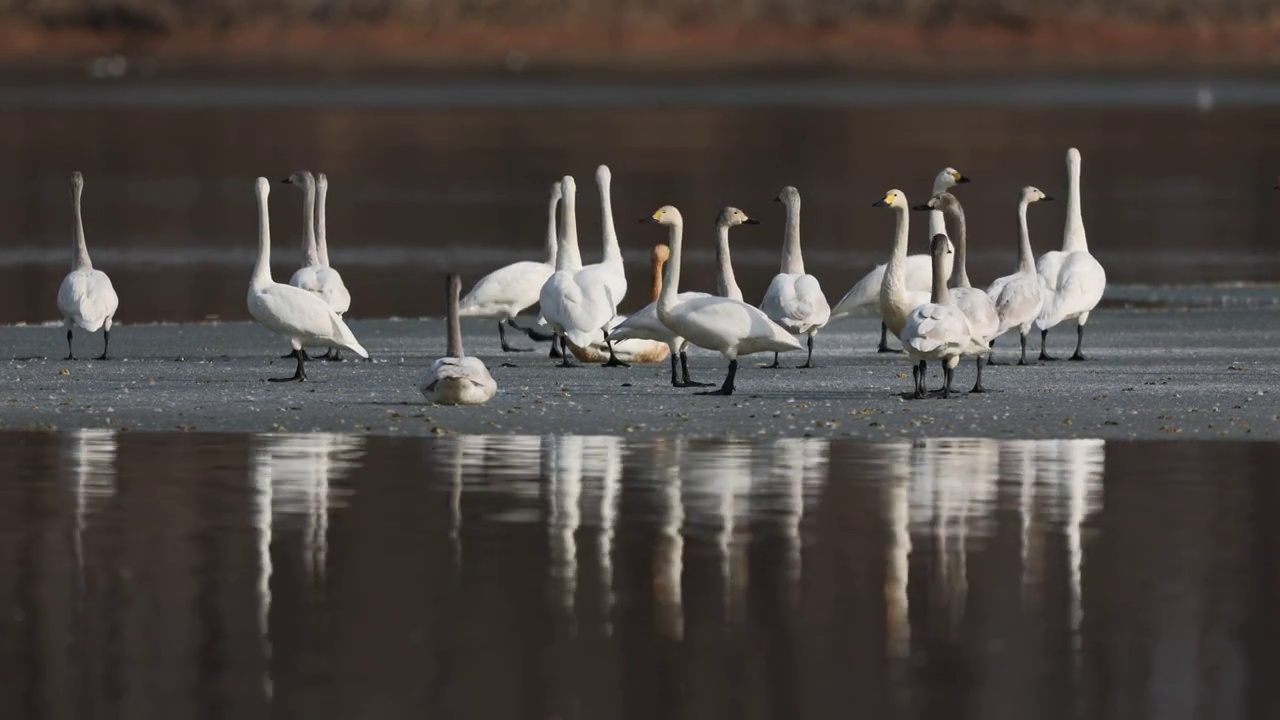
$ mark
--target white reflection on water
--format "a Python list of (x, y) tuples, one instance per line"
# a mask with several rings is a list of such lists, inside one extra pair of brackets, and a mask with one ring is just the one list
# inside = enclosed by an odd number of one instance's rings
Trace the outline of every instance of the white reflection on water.
[(83, 588), (84, 559), (83, 554), (83, 537), (92, 515), (114, 496), (116, 489), (116, 460), (118, 439), (115, 430), (97, 429), (77, 429), (68, 433), (69, 453), (74, 478), (75, 518), (73, 533), (73, 548), (79, 585)]
[(551, 574), (561, 608), (576, 620), (576, 599), (578, 588), (579, 559), (577, 535), (583, 522), (582, 506), (584, 482), (599, 481), (588, 495), (592, 509), (587, 526), (595, 529), (598, 549), (595, 559), (600, 580), (606, 633), (610, 631), (609, 622), (613, 599), (613, 571), (612, 556), (618, 497), (622, 474), (623, 445), (620, 438), (604, 436), (595, 437), (566, 436), (547, 438), (547, 461), (543, 464), (548, 476), (549, 507), (548, 528), (551, 544)]
[(746, 549), (750, 536), (749, 514), (752, 483), (752, 445), (746, 442), (731, 440), (719, 443), (698, 443), (686, 447), (681, 472), (683, 479), (687, 529), (690, 535), (706, 528), (714, 531), (723, 596), (721, 606), (726, 622), (739, 622), (745, 618), (748, 566), (746, 560)]

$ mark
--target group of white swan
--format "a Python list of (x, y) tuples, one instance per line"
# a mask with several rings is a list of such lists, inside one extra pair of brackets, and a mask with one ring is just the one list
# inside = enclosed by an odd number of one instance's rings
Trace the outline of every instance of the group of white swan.
[[(676, 208), (667, 204), (642, 220), (668, 226), (668, 242), (653, 249), (653, 302), (627, 318), (617, 313), (628, 287), (610, 200), (611, 172), (604, 164), (597, 169), (603, 229), (602, 262), (584, 266), (578, 244), (575, 180), (567, 175), (552, 187), (546, 237), (548, 260), (513, 263), (486, 275), (460, 300), (460, 279), (449, 275), (448, 352), (434, 364), (420, 389), (430, 401), (452, 404), (481, 404), (494, 397), (498, 387), (481, 360), (463, 355), (459, 322), (462, 317), (497, 319), (502, 350), (513, 353), (504, 333), (508, 326), (552, 342), (552, 354), (569, 367), (569, 355), (615, 367), (670, 358), (673, 387), (703, 386), (690, 378), (686, 352), (689, 344), (720, 353), (730, 364), (720, 388), (705, 394), (732, 395), (740, 356), (763, 352), (777, 353), (805, 349), (796, 336), (807, 338), (806, 368), (813, 366), (814, 337), (828, 323), (870, 313), (882, 320), (881, 351), (892, 332), (913, 361), (914, 397), (925, 397), (925, 370), (930, 359), (943, 362), (945, 397), (950, 395), (954, 368), (962, 357), (977, 357), (977, 380), (972, 392), (984, 392), (981, 368), (999, 336), (1016, 328), (1022, 345), (1019, 365), (1026, 364), (1026, 338), (1033, 326), (1041, 329), (1041, 360), (1054, 360), (1044, 349), (1049, 329), (1066, 320), (1077, 322), (1077, 344), (1072, 359), (1081, 361), (1084, 327), (1106, 288), (1105, 270), (1088, 251), (1080, 203), (1080, 154), (1074, 147), (1067, 152), (1068, 198), (1062, 250), (1046, 253), (1034, 265), (1026, 218), (1028, 205), (1051, 198), (1034, 186), (1022, 189), (1017, 206), (1019, 225), (1016, 272), (993, 282), (985, 292), (971, 286), (966, 266), (967, 230), (963, 208), (949, 189), (970, 180), (951, 167), (938, 174), (930, 201), (913, 209), (929, 212), (930, 254), (907, 255), (910, 206), (903, 191), (892, 189), (873, 205), (893, 209), (896, 220), (890, 259), (860, 279), (832, 310), (816, 277), (806, 273), (801, 250), (799, 191), (788, 185), (774, 198), (786, 207), (782, 262), (759, 307), (745, 303), (733, 273), (729, 248), (729, 228), (758, 222), (735, 207), (724, 207), (717, 219), (717, 294), (680, 290), (684, 219)], [(329, 265), (325, 220), (327, 177), (300, 170), (282, 181), (304, 189), (304, 263), (287, 285), (273, 282), (270, 271), (269, 182), (261, 177), (255, 185), (259, 209), (259, 248), (246, 302), (254, 320), (289, 341), (297, 363), (294, 375), (272, 381), (306, 380), (307, 347), (325, 347), (335, 360), (342, 349), (369, 358), (343, 319), (352, 299), (338, 272)], [(66, 325), (70, 360), (73, 326), (92, 332), (104, 329), (104, 359), (118, 298), (107, 276), (91, 266), (81, 216), (82, 175), (73, 174), (74, 238), (72, 268), (59, 291), (58, 304)], [(515, 317), (537, 303), (550, 336), (516, 325)]]

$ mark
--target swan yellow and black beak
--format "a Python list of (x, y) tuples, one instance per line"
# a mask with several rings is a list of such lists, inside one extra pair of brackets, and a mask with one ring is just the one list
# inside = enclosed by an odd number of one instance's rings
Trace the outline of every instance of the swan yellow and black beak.
[(657, 219), (653, 216), (645, 216), (647, 217), (640, 218), (638, 222), (643, 223), (656, 223)]
[(1053, 201), (1054, 199), (1053, 197), (1046, 194), (1046, 195), (1043, 196), (1042, 200), (1045, 201)]
[(958, 184), (965, 184), (971, 182), (970, 178), (962, 174), (957, 174), (955, 181)]
[(754, 218), (748, 217), (743, 222), (744, 224), (753, 225), (759, 225), (760, 221)]

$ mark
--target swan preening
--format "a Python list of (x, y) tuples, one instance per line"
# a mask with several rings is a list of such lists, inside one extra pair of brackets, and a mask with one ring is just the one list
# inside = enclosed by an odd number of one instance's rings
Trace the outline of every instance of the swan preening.
[(104, 272), (94, 269), (88, 253), (82, 217), (81, 203), (84, 181), (81, 172), (75, 171), (71, 179), (73, 206), (73, 237), (71, 270), (64, 279), (59, 290), (57, 301), (65, 325), (68, 348), (67, 360), (75, 359), (72, 347), (73, 328), (77, 326), (92, 334), (101, 328), (104, 333), (104, 347), (101, 355), (96, 359), (106, 359), (108, 355), (109, 334), (119, 302), (118, 297), (109, 278)]
[(1077, 324), (1077, 344), (1071, 360), (1085, 360), (1082, 350), (1084, 328), (1091, 312), (1102, 298), (1106, 285), (1106, 275), (1101, 265), (1089, 252), (1081, 209), (1080, 186), (1081, 156), (1075, 147), (1067, 151), (1068, 191), (1062, 250), (1045, 253), (1036, 264), (1036, 270), (1042, 280), (1045, 291), (1043, 307), (1035, 323), (1041, 330), (1041, 360), (1056, 360), (1047, 354), (1047, 337), (1049, 329), (1064, 321), (1075, 319)]
[[(786, 211), (783, 250), (779, 274), (775, 275), (759, 307), (771, 320), (796, 335), (807, 335), (807, 362), (799, 368), (811, 368), (814, 340), (818, 330), (826, 325), (831, 315), (831, 309), (818, 281), (814, 276), (806, 273), (801, 251), (799, 223), (801, 204), (799, 192), (793, 186), (786, 186), (774, 200), (784, 204)], [(779, 367), (779, 360), (777, 354), (771, 367)]]
[(683, 220), (678, 210), (668, 204), (640, 221), (668, 226), (671, 257), (667, 264), (666, 276), (657, 305), (657, 313), (662, 323), (676, 335), (700, 347), (719, 352), (730, 362), (727, 375), (720, 389), (698, 394), (731, 395), (734, 390), (739, 356), (764, 351), (778, 352), (801, 349), (800, 344), (792, 334), (772, 321), (759, 309), (733, 298), (710, 296), (680, 301), (678, 291), (681, 267)]
[[(520, 313), (538, 303), (540, 290), (557, 268), (557, 233), (556, 212), (562, 196), (562, 183), (558, 182), (552, 184), (549, 205), (549, 216), (545, 240), (547, 258), (546, 262), (528, 261), (516, 262), (493, 271), (478, 281), (461, 301), (459, 311), (461, 317), (497, 320), (501, 348), (505, 352), (530, 352), (532, 348), (516, 348), (509, 345), (505, 333), (506, 326), (528, 333), (533, 332), (516, 324), (515, 319)], [(579, 259), (576, 267), (582, 266)]]
[(497, 386), (484, 363), (478, 358), (465, 356), (462, 344), (459, 311), (459, 300), (461, 281), (457, 274), (449, 274), (447, 281), (448, 315), (447, 320), (447, 331), (448, 335), (446, 356), (438, 359), (434, 362), (420, 388), (424, 397), (432, 402), (449, 405), (476, 405), (488, 402), (497, 393)]
[[(661, 276), (656, 276), (654, 301), (638, 312), (628, 317), (610, 332), (610, 339), (619, 341), (617, 348), (629, 341), (640, 340), (659, 341), (667, 344), (671, 361), (671, 383), (673, 387), (706, 386), (710, 384), (693, 381), (690, 377), (686, 350), (689, 342), (666, 326), (659, 317), (657, 307), (661, 289)], [(717, 291), (720, 296), (738, 300), (743, 298), (733, 273), (729, 247), (729, 228), (743, 224), (759, 224), (758, 220), (750, 218), (742, 211), (733, 207), (725, 207), (716, 220), (717, 243)], [(684, 292), (677, 295), (677, 302), (712, 296), (702, 292)], [(661, 254), (664, 261), (669, 260), (669, 249), (664, 244), (655, 248), (655, 253)], [(661, 269), (661, 264), (655, 264), (655, 273)], [(677, 355), (680, 366), (677, 370)]]
[[(320, 297), (340, 318), (350, 308), (351, 297), (338, 272), (329, 266), (325, 209), (328, 185), (327, 176), (321, 173), (318, 180), (310, 171), (300, 170), (283, 179), (281, 183), (297, 185), (304, 191), (304, 203), (303, 264), (290, 278), (289, 285), (308, 291)], [(326, 351), (324, 359), (341, 360), (333, 347)], [(306, 353), (304, 349), (293, 352)], [(291, 352), (287, 357), (294, 357)]]
[(268, 202), (270, 183), (264, 178), (258, 177), (255, 186), (259, 209), (259, 230), (258, 253), (247, 296), (247, 305), (250, 315), (261, 325), (289, 340), (297, 361), (295, 374), (287, 378), (271, 378), (273, 382), (306, 380), (304, 345), (333, 347), (351, 350), (364, 359), (368, 354), (342, 320), (319, 295), (294, 286), (277, 283), (272, 280), (270, 268), (270, 236)]
[[(880, 293), (887, 265), (878, 265), (853, 286), (832, 310), (829, 323), (852, 317), (881, 316)], [(902, 269), (904, 286), (913, 299), (920, 303), (927, 302), (931, 291), (932, 259), (928, 253), (906, 256)], [(938, 173), (934, 180), (930, 196), (949, 190), (959, 184), (969, 183), (970, 179), (954, 168), (948, 167)], [(945, 221), (941, 211), (935, 210), (929, 213), (929, 239), (938, 233), (946, 234)], [(893, 352), (887, 344), (888, 324), (882, 317), (880, 342), (877, 347), (877, 352)], [(946, 273), (951, 274), (949, 265)], [(949, 256), (946, 262), (953, 262)]]

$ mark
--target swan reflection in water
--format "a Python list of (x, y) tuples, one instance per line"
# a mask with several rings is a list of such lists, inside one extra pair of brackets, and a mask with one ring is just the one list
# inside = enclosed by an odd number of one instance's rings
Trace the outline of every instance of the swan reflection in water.
[(595, 528), (598, 551), (596, 557), (601, 585), (602, 613), (606, 633), (610, 631), (609, 618), (612, 611), (613, 585), (612, 555), (618, 496), (622, 475), (622, 440), (615, 437), (564, 436), (547, 438), (547, 453), (548, 527), (551, 543), (551, 575), (557, 589), (558, 604), (565, 613), (575, 619), (579, 564), (577, 534), (583, 521), (582, 509), (584, 481), (593, 483), (593, 488), (588, 497), (593, 509), (588, 518), (590, 527)]
[(117, 475), (116, 462), (118, 439), (116, 431), (105, 429), (76, 429), (65, 435), (71, 469), (74, 504), (73, 550), (79, 589), (83, 593), (84, 581), (84, 557), (83, 538), (93, 515), (103, 509), (115, 494)]

